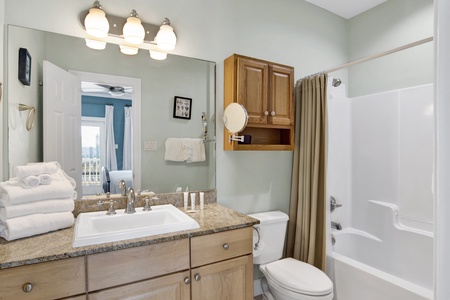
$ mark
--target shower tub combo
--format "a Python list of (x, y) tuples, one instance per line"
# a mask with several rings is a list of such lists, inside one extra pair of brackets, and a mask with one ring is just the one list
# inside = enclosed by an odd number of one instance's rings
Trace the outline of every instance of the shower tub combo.
[(432, 288), (433, 282), (433, 240), (432, 233), (422, 230), (415, 229), (404, 226), (398, 219), (398, 207), (393, 204), (376, 201), (369, 201), (374, 220), (378, 223), (378, 231), (373, 234), (353, 228), (345, 228), (341, 230), (332, 232), (335, 241), (332, 254), (334, 262), (335, 294), (337, 300), (431, 300), (433, 296)]

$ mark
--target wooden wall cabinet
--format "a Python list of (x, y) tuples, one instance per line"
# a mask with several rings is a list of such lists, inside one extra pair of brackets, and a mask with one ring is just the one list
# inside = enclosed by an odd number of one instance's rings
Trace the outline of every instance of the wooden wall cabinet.
[(230, 133), (224, 128), (224, 150), (293, 150), (294, 142), (294, 68), (292, 67), (244, 56), (235, 54), (225, 60), (224, 65), (224, 109), (231, 103), (235, 102), (241, 104), (246, 108), (249, 117), (247, 127), (238, 135), (252, 135), (251, 144), (241, 144), (235, 141), (229, 142)]

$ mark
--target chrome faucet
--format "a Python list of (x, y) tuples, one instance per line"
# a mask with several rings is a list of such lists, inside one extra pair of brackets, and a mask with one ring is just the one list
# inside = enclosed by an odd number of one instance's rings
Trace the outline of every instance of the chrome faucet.
[(121, 190), (121, 196), (126, 196), (126, 190), (127, 192), (126, 183), (122, 178), (119, 182), (118, 186)]
[(337, 230), (342, 230), (342, 227), (340, 223), (338, 222), (331, 221), (331, 228), (333, 228)]
[(130, 187), (128, 190), (127, 195), (127, 202), (125, 212), (127, 214), (131, 214), (135, 213), (135, 208), (134, 204), (135, 198), (135, 193), (133, 189), (133, 188)]

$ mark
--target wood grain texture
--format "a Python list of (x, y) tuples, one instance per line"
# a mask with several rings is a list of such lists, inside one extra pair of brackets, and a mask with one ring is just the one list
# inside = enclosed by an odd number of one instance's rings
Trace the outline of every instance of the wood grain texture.
[(184, 239), (168, 242), (104, 253), (87, 256), (88, 274), (88, 291), (94, 291), (146, 279), (189, 269), (189, 239)]
[(189, 277), (189, 271), (185, 271), (153, 279), (147, 280), (118, 287), (91, 293), (87, 296), (89, 300), (124, 300), (129, 299), (152, 300), (190, 300), (190, 284), (185, 284), (184, 279)]
[[(195, 267), (220, 261), (252, 253), (253, 235), (253, 231), (252, 227), (245, 228), (218, 233), (197, 237), (191, 238), (191, 267)], [(225, 244), (228, 244), (228, 249), (223, 248)]]
[[(222, 262), (196, 268), (191, 270), (192, 278), (192, 299), (199, 300), (249, 300), (253, 299), (253, 258), (251, 254)], [(200, 276), (199, 280), (194, 279), (196, 275)]]
[[(66, 259), (38, 264), (13, 268), (2, 270), (0, 272), (0, 299), (5, 300), (13, 300), (52, 299), (68, 297), (74, 295), (85, 293), (85, 257), (78, 257), (76, 258)], [(23, 286), (28, 283), (32, 284), (32, 290), (29, 292), (23, 292)]]

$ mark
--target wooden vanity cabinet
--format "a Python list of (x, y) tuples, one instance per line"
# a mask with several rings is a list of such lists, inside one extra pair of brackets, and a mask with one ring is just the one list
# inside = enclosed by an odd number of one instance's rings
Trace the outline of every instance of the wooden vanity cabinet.
[(240, 144), (236, 141), (230, 142), (229, 137), (230, 133), (224, 128), (224, 150), (293, 150), (294, 140), (294, 68), (292, 67), (244, 56), (235, 54), (225, 60), (224, 65), (224, 108), (235, 102), (243, 105), (246, 109), (249, 117), (247, 127), (238, 135), (252, 135), (251, 144)]
[(253, 299), (253, 285), (252, 226), (247, 228), (239, 229), (191, 238), (191, 281), (192, 299), (199, 300), (249, 300)]
[[(30, 265), (10, 268), (11, 269), (0, 270), (0, 299), (5, 300), (15, 300), (19, 299), (23, 300), (42, 299), (85, 299), (85, 257), (72, 258)], [(81, 295), (78, 297), (72, 297), (76, 295)]]

